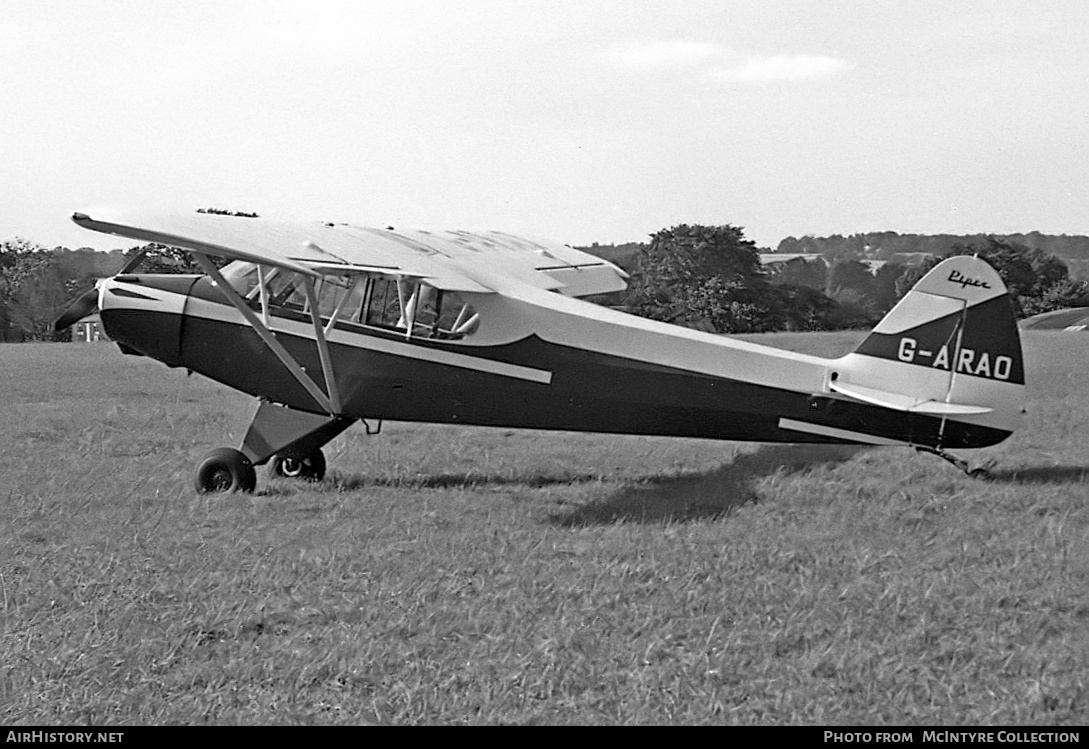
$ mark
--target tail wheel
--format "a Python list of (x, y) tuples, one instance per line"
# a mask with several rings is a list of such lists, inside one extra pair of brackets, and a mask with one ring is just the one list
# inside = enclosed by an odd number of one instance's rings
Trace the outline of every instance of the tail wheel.
[(312, 481), (319, 481), (323, 479), (326, 471), (326, 462), (323, 454), (320, 449), (304, 457), (299, 456), (289, 453), (275, 455), (270, 463), (270, 469), (273, 476)]
[(241, 452), (232, 448), (218, 448), (207, 455), (198, 467), (195, 477), (195, 488), (199, 494), (242, 492), (253, 492), (256, 486), (256, 472), (250, 460)]

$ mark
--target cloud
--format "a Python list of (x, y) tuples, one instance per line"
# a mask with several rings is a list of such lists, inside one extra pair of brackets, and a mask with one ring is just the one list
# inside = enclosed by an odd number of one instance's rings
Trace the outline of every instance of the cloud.
[(815, 55), (778, 55), (766, 57), (752, 57), (737, 65), (722, 67), (709, 71), (713, 76), (721, 79), (739, 82), (792, 81), (832, 77), (846, 72), (854, 68), (853, 64), (840, 58)]
[(770, 81), (793, 81), (824, 78), (842, 74), (854, 68), (853, 64), (841, 58), (824, 55), (758, 55), (744, 52), (723, 45), (703, 42), (677, 40), (673, 41), (639, 42), (612, 45), (608, 50), (608, 58), (613, 65), (624, 68), (643, 70), (689, 70), (718, 80), (744, 83)]
[(676, 68), (691, 68), (711, 60), (719, 59), (731, 53), (729, 49), (723, 46), (709, 43), (685, 41), (671, 41), (667, 42), (636, 42), (623, 45), (612, 45), (608, 51), (608, 57), (615, 64), (622, 67), (645, 69)]

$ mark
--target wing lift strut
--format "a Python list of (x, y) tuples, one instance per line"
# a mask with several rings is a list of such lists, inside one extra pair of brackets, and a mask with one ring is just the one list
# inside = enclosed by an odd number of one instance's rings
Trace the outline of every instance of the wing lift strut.
[(224, 277), (206, 254), (193, 252), (195, 259), (221, 292), (246, 320), (272, 353), (312, 399), (321, 413), (300, 410), (261, 400), (239, 451), (223, 448), (212, 452), (197, 470), (196, 485), (198, 492), (233, 490), (252, 491), (256, 484), (255, 465), (262, 465), (273, 459), (273, 474), (319, 480), (324, 475), (325, 463), (320, 448), (345, 430), (356, 420), (342, 414), (343, 404), (334, 373), (328, 342), (328, 335), (342, 315), (360, 277), (354, 277), (351, 286), (327, 322), (322, 323), (313, 276), (303, 274), (302, 281), (313, 326), (323, 382), (316, 382), (278, 340), (270, 327), (268, 289), (263, 267), (258, 265), (258, 279), (261, 307), (260, 316)]

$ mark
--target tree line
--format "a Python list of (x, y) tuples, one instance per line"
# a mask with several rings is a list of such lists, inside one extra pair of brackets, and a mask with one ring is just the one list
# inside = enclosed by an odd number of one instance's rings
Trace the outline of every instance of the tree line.
[(202, 273), (188, 253), (158, 244), (150, 244), (129, 249), (103, 252), (85, 248), (73, 250), (62, 247), (49, 249), (20, 238), (0, 242), (0, 342), (71, 340), (69, 331), (53, 331), (53, 323), (75, 297), (93, 287), (98, 279), (114, 275), (135, 255), (143, 252), (143, 259), (134, 272), (157, 273)]
[[(851, 236), (851, 243), (786, 240), (778, 246), (800, 255), (773, 262), (762, 261), (760, 251), (739, 227), (682, 224), (655, 232), (647, 243), (577, 247), (617, 263), (632, 276), (627, 291), (591, 298), (592, 302), (622, 307), (636, 315), (721, 333), (741, 333), (792, 330), (812, 331), (867, 327), (875, 324), (920, 277), (944, 257), (953, 254), (978, 254), (995, 266), (1010, 290), (1020, 317), (1089, 302), (1089, 282), (1071, 275), (1070, 260), (1005, 236), (978, 235), (945, 244), (899, 242), (905, 237), (921, 236), (887, 233)], [(201, 272), (187, 252), (155, 244), (102, 253), (89, 249), (45, 248), (22, 239), (0, 242), (0, 341), (69, 340), (68, 331), (54, 332), (51, 325), (74, 297), (92, 287), (97, 279), (113, 275), (138, 252), (144, 255), (135, 272)], [(1064, 237), (1072, 247), (1088, 237)]]
[[(637, 315), (723, 333), (742, 333), (793, 330), (832, 330), (873, 326), (928, 271), (945, 257), (957, 254), (977, 254), (995, 266), (1009, 288), (1018, 315), (1023, 317), (1065, 307), (1089, 304), (1089, 281), (1077, 279), (1070, 274), (1069, 261), (1005, 237), (986, 235), (964, 237), (933, 252), (916, 248), (929, 245), (895, 244), (895, 252), (877, 252), (871, 244), (785, 245), (799, 256), (778, 253), (761, 255), (753, 242), (745, 238), (741, 229), (730, 225), (706, 226), (683, 224), (654, 233), (650, 242), (578, 247), (619, 264), (632, 276), (628, 290), (594, 300), (622, 307)], [(777, 262), (774, 254), (787, 255)]]

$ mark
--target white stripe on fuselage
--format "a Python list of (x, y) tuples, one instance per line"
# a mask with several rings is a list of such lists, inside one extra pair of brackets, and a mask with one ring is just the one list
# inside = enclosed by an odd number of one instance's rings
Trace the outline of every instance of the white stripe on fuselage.
[(780, 418), (778, 424), (781, 429), (865, 444), (885, 446), (902, 446), (911, 444), (903, 441), (880, 437), (869, 434), (815, 424), (784, 418)]
[[(628, 314), (557, 294), (524, 287), (513, 287), (474, 303), (480, 313), (482, 323), (479, 336), (491, 335), (493, 320), (500, 320), (503, 329), (494, 342), (515, 340), (533, 334), (550, 343), (645, 364), (654, 364), (674, 370), (806, 394), (824, 391), (826, 378), (833, 361), (826, 359), (708, 333)], [(474, 343), (483, 342), (474, 336)]]

